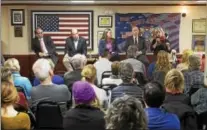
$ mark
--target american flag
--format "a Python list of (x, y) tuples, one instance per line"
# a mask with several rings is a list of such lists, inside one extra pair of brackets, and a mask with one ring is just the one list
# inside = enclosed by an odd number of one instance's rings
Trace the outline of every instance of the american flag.
[(44, 35), (49, 36), (51, 37), (55, 45), (58, 52), (63, 52), (65, 48), (65, 39), (70, 36), (71, 30), (74, 28), (78, 30), (79, 34), (79, 36), (81, 36), (87, 40), (87, 45), (89, 50), (91, 50), (93, 49), (92, 30), (92, 23), (93, 13), (92, 11), (76, 12), (69, 12), (71, 11), (66, 12), (62, 12), (44, 11), (32, 11), (32, 29), (33, 35), (32, 33), (33, 38), (35, 36), (34, 33), (35, 28), (39, 27), (42, 28), (43, 32)]
[(131, 32), (132, 28), (132, 24), (136, 24), (140, 29), (141, 30), (146, 41), (148, 41), (147, 46), (148, 46), (148, 50), (147, 52), (151, 53), (150, 49), (149, 48), (153, 37), (152, 36), (153, 32), (152, 30), (156, 31), (160, 31), (160, 32), (162, 36), (166, 33), (170, 36), (169, 37), (168, 39), (170, 42), (171, 49), (175, 49), (178, 53), (179, 51), (179, 32), (180, 28), (181, 14), (179, 13), (164, 13), (160, 14), (146, 13), (130, 13), (126, 14), (116, 13), (115, 18), (115, 27), (116, 25), (115, 32), (116, 38), (118, 43), (125, 43), (125, 38), (127, 38), (122, 36), (126, 36), (127, 32)]

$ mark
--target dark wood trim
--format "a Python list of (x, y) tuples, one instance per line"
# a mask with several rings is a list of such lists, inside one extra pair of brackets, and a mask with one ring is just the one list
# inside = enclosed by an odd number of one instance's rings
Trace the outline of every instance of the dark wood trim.
[(203, 3), (199, 4), (163, 4), (165, 3), (161, 4), (56, 4), (58, 3), (52, 4), (41, 4), (25, 3), (1, 3), (1, 6), (24, 6), (22, 5), (26, 6), (24, 5), (29, 6), (207, 6), (207, 4)]

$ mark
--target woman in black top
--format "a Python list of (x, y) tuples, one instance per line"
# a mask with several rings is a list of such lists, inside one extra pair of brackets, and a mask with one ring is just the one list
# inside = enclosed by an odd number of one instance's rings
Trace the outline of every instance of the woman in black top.
[(104, 114), (99, 108), (100, 105), (93, 88), (91, 86), (88, 82), (82, 81), (78, 81), (73, 84), (72, 93), (75, 107), (69, 110), (66, 114), (63, 121), (63, 128), (66, 130), (87, 130), (85, 129), (92, 130), (105, 130), (105, 125)]

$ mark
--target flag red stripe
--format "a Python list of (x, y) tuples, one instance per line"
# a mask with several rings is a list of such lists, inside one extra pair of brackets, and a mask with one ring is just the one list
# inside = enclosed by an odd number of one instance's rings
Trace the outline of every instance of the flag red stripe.
[(60, 22), (88, 22), (88, 20), (65, 20), (61, 19), (61, 20), (58, 21)]
[(88, 25), (79, 25), (75, 24), (67, 25), (61, 25), (60, 23), (59, 27), (88, 27)]
[(88, 18), (90, 16), (87, 14), (61, 14), (57, 16), (62, 17), (66, 17), (71, 18), (69, 17), (82, 18)]
[[(71, 29), (58, 29), (62, 32), (71, 32)], [(78, 32), (88, 32), (90, 30), (88, 29), (78, 29)]]
[[(70, 34), (53, 34), (55, 33), (51, 34), (49, 32), (45, 32), (45, 34), (43, 35), (50, 36), (70, 36)], [(88, 36), (88, 34), (79, 34), (79, 36)]]

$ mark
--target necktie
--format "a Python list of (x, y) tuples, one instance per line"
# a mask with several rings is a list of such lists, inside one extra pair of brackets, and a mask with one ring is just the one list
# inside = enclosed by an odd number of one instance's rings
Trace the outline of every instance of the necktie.
[(136, 46), (138, 43), (136, 36), (134, 40), (136, 41), (134, 42)]
[(41, 39), (40, 42), (41, 49), (43, 53), (47, 53), (47, 50), (45, 45), (43, 39)]

